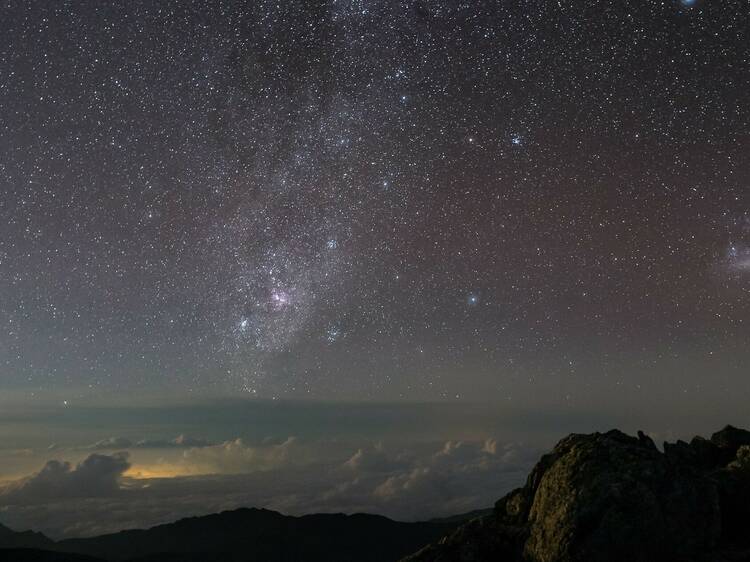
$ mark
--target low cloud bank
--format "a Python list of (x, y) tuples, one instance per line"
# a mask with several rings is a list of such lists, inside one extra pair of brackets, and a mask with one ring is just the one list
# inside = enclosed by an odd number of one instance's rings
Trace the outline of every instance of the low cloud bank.
[[(307, 441), (292, 437), (284, 440), (249, 444), (238, 438), (221, 443), (172, 441), (177, 457), (168, 461), (176, 473), (201, 475), (166, 478), (133, 478), (126, 476), (135, 462), (127, 452), (93, 453), (76, 465), (51, 459), (39, 472), (0, 488), (0, 522), (14, 528), (40, 530), (54, 537), (92, 535), (128, 528), (150, 526), (188, 516), (247, 506), (265, 507), (291, 514), (318, 512), (371, 512), (409, 521), (453, 514), (489, 506), (508, 490), (521, 484), (538, 453), (512, 443), (500, 443), (492, 439), (479, 441), (453, 441), (392, 448), (378, 442), (356, 448), (336, 441)], [(121, 445), (128, 449), (149, 448), (114, 440), (95, 447), (104, 449)]]
[(98, 441), (84, 448), (96, 450), (112, 450), (138, 448), (150, 449), (167, 448), (192, 448), (213, 446), (213, 443), (209, 441), (184, 435), (180, 435), (175, 438), (170, 440), (152, 439), (145, 439), (136, 441), (123, 437), (110, 437)]
[(38, 472), (28, 477), (9, 484), (0, 490), (0, 501), (4, 504), (24, 504), (45, 503), (62, 499), (73, 498), (112, 497), (122, 492), (121, 482), (123, 475), (131, 466), (128, 460), (128, 453), (121, 452), (110, 455), (93, 454), (73, 467), (72, 463), (55, 460), (51, 460)]

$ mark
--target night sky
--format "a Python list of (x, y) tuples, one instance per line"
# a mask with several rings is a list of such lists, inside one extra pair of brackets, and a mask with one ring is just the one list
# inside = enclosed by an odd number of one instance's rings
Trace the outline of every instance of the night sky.
[[(520, 400), (540, 386), (572, 399), (592, 386), (614, 393), (673, 374), (680, 391), (690, 392), (718, 376), (722, 384), (747, 390), (750, 236), (748, 140), (750, 15), (745, 2), (471, 2), (60, 2), (7, 2), (2, 10), (0, 85), (1, 150), (0, 269), (3, 380), (26, 389), (73, 389), (71, 400), (87, 389), (162, 386), (275, 396), (450, 398), (466, 395)], [(700, 365), (701, 372), (682, 372), (681, 362)]]
[(586, 1), (544, 0), (478, 2), (367, 0), (287, 1), (11, 0), (0, 6), (0, 391), (19, 409), (47, 400), (62, 408), (87, 407), (106, 397), (145, 396), (153, 403), (179, 396), (354, 402), (485, 403), (532, 410), (542, 404), (577, 414), (636, 405), (644, 412), (701, 404), (717, 413), (750, 397), (750, 6), (739, 0)]

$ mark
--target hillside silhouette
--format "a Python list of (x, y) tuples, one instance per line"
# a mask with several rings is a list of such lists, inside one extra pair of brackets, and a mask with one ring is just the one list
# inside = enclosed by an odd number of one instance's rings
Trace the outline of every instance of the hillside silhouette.
[(537, 462), (524, 485), (501, 498), (492, 509), (439, 520), (414, 523), (397, 522), (378, 515), (314, 514), (295, 518), (264, 509), (242, 509), (201, 517), (194, 517), (144, 530), (131, 530), (95, 537), (54, 541), (37, 532), (15, 532), (0, 525), (0, 561), (77, 562), (109, 561), (172, 562), (303, 562), (479, 562), (490, 561), (515, 562), (750, 562), (750, 535), (746, 532), (750, 514), (750, 432), (729, 425), (709, 438), (695, 437), (689, 442), (665, 443), (662, 451), (641, 431), (635, 438), (617, 430), (601, 433), (568, 435)]

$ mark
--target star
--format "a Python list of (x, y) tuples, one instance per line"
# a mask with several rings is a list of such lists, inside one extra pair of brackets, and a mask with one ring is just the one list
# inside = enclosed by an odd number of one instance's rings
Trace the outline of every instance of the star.
[(328, 343), (334, 343), (342, 336), (342, 332), (340, 328), (335, 326), (329, 327), (326, 331), (326, 339)]
[[(432, 381), (437, 397), (449, 387), (511, 377), (491, 362), (484, 374), (465, 367), (476, 362), (470, 343), (480, 340), (496, 363), (514, 340), (514, 381), (529, 380), (541, 345), (553, 356), (576, 357), (591, 339), (625, 343), (617, 366), (613, 354), (589, 352), (591, 369), (641, 373), (648, 351), (632, 342), (644, 338), (674, 350), (688, 347), (685, 334), (707, 331), (699, 318), (712, 318), (713, 345), (744, 341), (750, 250), (747, 160), (742, 153), (748, 110), (742, 55), (750, 39), (747, 11), (738, 4), (695, 1), (633, 2), (578, 21), (570, 2), (551, 2), (552, 12), (473, 3), (470, 12), (450, 4), (414, 9), (397, 2), (334, 2), (324, 11), (311, 4), (227, 2), (226, 10), (198, 0), (166, 12), (151, 2), (132, 2), (88, 14), (78, 3), (6, 2), (11, 18), (0, 18), (9, 72), (0, 85), (4, 111), (2, 177), (0, 256), (2, 367), (10, 386), (68, 388), (149, 386), (167, 372), (176, 386), (239, 389), (244, 375), (261, 397), (296, 395), (301, 377), (313, 384), (338, 369), (351, 372), (351, 397), (367, 399), (387, 392), (369, 383), (407, 366), (424, 331), (445, 351), (443, 380), (426, 369), (400, 378), (393, 395)], [(132, 21), (152, 48), (133, 52)], [(570, 31), (586, 33), (586, 48), (567, 48)], [(651, 22), (663, 32), (657, 43), (640, 22)], [(477, 332), (452, 339), (468, 318)], [(726, 380), (742, 380), (728, 361)], [(649, 334), (641, 330), (643, 317), (653, 318)], [(504, 318), (488, 317), (497, 302)]]
[(278, 289), (274, 289), (271, 293), (271, 301), (274, 307), (279, 310), (284, 308), (290, 304), (290, 297), (287, 291)]

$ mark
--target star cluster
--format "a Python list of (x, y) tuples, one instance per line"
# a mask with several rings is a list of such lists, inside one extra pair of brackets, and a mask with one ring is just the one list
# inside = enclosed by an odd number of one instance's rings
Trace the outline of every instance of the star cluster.
[(0, 9), (0, 358), (4, 385), (36, 392), (53, 389), (73, 401), (99, 389), (181, 388), (277, 397), (525, 400), (540, 393), (565, 402), (672, 389), (678, 394), (749, 391), (742, 367), (750, 357), (750, 206), (750, 122), (750, 12), (746, 3), (670, 0), (659, 2), (481, 2), (365, 0), (258, 2), (215, 1), (45, 2), (6, 2)]

